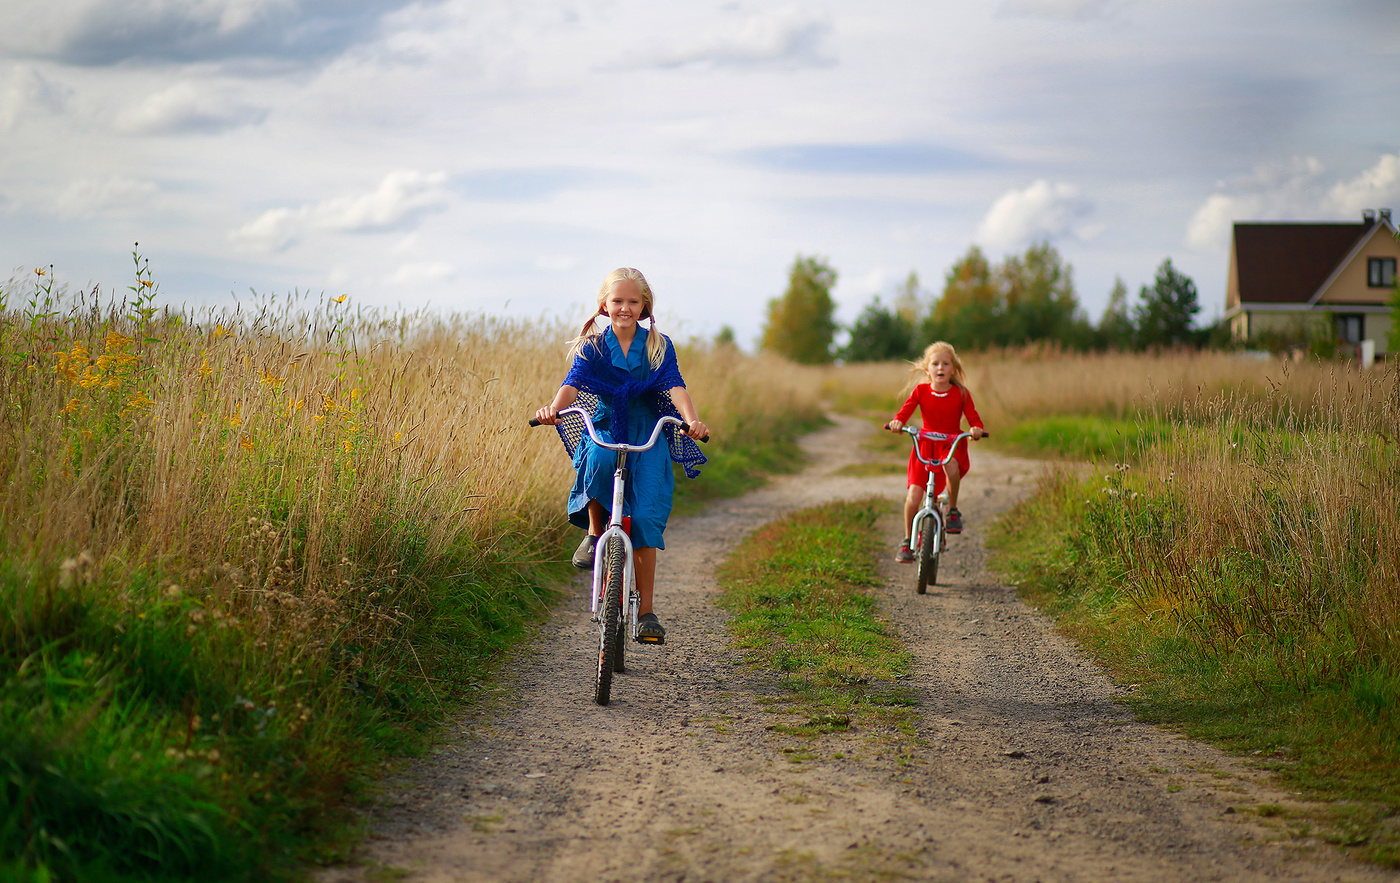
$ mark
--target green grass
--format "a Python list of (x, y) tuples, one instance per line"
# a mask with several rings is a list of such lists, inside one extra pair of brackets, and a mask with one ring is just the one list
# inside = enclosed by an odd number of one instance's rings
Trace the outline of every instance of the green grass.
[[(768, 524), (750, 535), (721, 567), (721, 606), (732, 614), (730, 627), (735, 645), (745, 650), (747, 663), (774, 676), (782, 692), (775, 702), (793, 715), (794, 723), (775, 726), (775, 732), (808, 738), (851, 731), (878, 732), (881, 738), (901, 740), (910, 733), (913, 697), (900, 682), (909, 674), (910, 657), (880, 616), (870, 587), (877, 585), (875, 520), (885, 500), (833, 503), (805, 510)], [(795, 753), (788, 759), (799, 761), (807, 756)]]
[(237, 628), (219, 628), (198, 597), (169, 591), (166, 580), (58, 588), (58, 574), (0, 570), (0, 795), (0, 879), (20, 881), (263, 880), (296, 877), (300, 863), (336, 857), (358, 830), (344, 802), (365, 791), (385, 760), (422, 749), (446, 713), (470, 695), (468, 686), (489, 677), (500, 651), (524, 634), (526, 620), (550, 600), (549, 571), (505, 566), (498, 558), (426, 591), (396, 651), (368, 654), (347, 635), (335, 655), (341, 663), (316, 672), (283, 666), (287, 647), (259, 646)]
[[(1348, 654), (1344, 635), (1305, 645), (1284, 617), (1272, 639), (1255, 633), (1233, 641), (1217, 640), (1203, 611), (1188, 609), (1174, 611), (1145, 600), (1143, 584), (1169, 574), (1143, 550), (1168, 549), (1176, 538), (1173, 496), (1169, 490), (1126, 497), (1103, 494), (1105, 482), (1062, 475), (998, 521), (991, 538), (995, 565), (1122, 681), (1140, 685), (1127, 701), (1140, 717), (1246, 756), (1277, 775), (1282, 786), (1314, 799), (1297, 829), (1336, 844), (1360, 860), (1400, 869), (1400, 675), (1381, 661)], [(1194, 586), (1201, 597), (1228, 604), (1243, 573), (1201, 564), (1172, 578)]]
[(701, 476), (694, 480), (687, 479), (679, 467), (675, 467), (676, 480), (673, 507), (673, 515), (693, 514), (712, 500), (735, 497), (761, 486), (773, 475), (797, 472), (806, 462), (798, 441), (800, 437), (827, 424), (826, 418), (818, 411), (760, 415), (740, 422), (727, 437), (701, 446), (709, 461), (700, 468)]
[(1145, 447), (1166, 435), (1167, 426), (1153, 421), (1139, 421), (1090, 415), (1064, 415), (1028, 419), (999, 430), (989, 440), (1000, 449), (1035, 457), (1071, 460), (1095, 460), (1105, 462), (1128, 462), (1134, 460)]

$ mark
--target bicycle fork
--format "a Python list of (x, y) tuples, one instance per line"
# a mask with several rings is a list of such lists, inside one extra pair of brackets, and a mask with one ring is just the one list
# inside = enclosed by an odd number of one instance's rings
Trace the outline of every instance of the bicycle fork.
[(946, 491), (939, 494), (935, 505), (931, 492), (926, 491), (922, 507), (915, 515), (911, 527), (911, 547), (913, 551), (919, 551), (922, 544), (922, 523), (927, 518), (934, 518), (933, 540), (934, 546), (930, 554), (936, 555), (941, 551), (940, 547), (943, 533), (943, 511), (948, 502), (948, 496)]
[(636, 639), (639, 598), (635, 585), (634, 550), (627, 524), (622, 514), (626, 483), (630, 472), (626, 465), (626, 452), (618, 452), (618, 465), (614, 475), (613, 494), (609, 525), (596, 542), (593, 569), (593, 588), (591, 600), (591, 618), (596, 622), (601, 616), (602, 597), (605, 590), (607, 559), (607, 543), (613, 538), (621, 539), (624, 550), (624, 577), (622, 602), (625, 606), (623, 620), (629, 627), (628, 640)]

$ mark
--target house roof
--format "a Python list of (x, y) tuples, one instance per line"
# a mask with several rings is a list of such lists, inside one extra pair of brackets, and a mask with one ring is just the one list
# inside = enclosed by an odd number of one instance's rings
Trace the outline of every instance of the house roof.
[(1240, 303), (1308, 303), (1364, 236), (1374, 228), (1374, 223), (1328, 223), (1250, 222), (1234, 224), (1234, 244)]

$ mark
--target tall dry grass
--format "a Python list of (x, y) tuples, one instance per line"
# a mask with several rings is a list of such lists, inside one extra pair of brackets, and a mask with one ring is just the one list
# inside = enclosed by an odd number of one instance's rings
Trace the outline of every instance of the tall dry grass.
[[(976, 405), (988, 426), (1006, 427), (1038, 418), (1079, 415), (1131, 420), (1145, 413), (1189, 416), (1200, 403), (1228, 395), (1234, 403), (1268, 404), (1268, 420), (1323, 407), (1334, 400), (1341, 406), (1368, 400), (1351, 392), (1367, 376), (1351, 363), (1312, 360), (1295, 361), (1229, 352), (1164, 351), (1155, 353), (1076, 353), (1049, 347), (1028, 347), (1020, 349), (961, 354)], [(910, 368), (906, 363), (864, 363), (813, 370), (826, 396), (840, 407), (893, 413), (912, 386)]]
[[(564, 498), (574, 475), (555, 432), (525, 425), (533, 411), (552, 397), (567, 368), (564, 324), (477, 316), (401, 315), (360, 309), (346, 299), (269, 299), (253, 309), (199, 315), (162, 308), (148, 271), (139, 263), (136, 283), (122, 299), (56, 292), (45, 276), (0, 289), (0, 655), (13, 673), (0, 682), (0, 768), (21, 770), (8, 780), (0, 815), (0, 869), (18, 853), (21, 864), (80, 879), (84, 860), (146, 872), (177, 873), (161, 862), (213, 862), (238, 853), (254, 865), (294, 850), (381, 751), (398, 751), (451, 694), (476, 678), (549, 599), (546, 567), (565, 558)], [(781, 364), (723, 348), (687, 345), (679, 360), (702, 417), (713, 427), (715, 468), (769, 444), (816, 413), (815, 395)], [(104, 808), (112, 774), (150, 783), (119, 809)], [(68, 811), (72, 793), (119, 821), (101, 825)], [(143, 818), (157, 845), (121, 833), (127, 818)]]

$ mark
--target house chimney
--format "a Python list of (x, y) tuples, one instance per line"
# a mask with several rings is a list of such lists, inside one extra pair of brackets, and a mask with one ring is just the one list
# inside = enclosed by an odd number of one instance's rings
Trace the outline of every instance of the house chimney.
[(1366, 227), (1370, 227), (1375, 223), (1376, 217), (1375, 211), (1371, 209), (1364, 209), (1362, 213), (1363, 217), (1363, 223)]
[(1381, 208), (1379, 211), (1379, 217), (1382, 222), (1387, 223), (1391, 223), (1392, 213), (1390, 208)]

